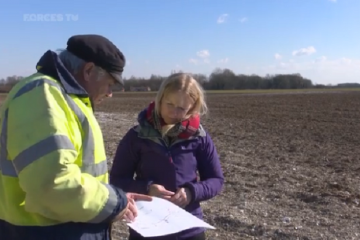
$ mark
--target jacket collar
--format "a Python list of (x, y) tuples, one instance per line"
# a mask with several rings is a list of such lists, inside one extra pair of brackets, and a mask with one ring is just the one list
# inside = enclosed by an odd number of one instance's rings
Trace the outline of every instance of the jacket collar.
[[(161, 138), (161, 134), (146, 120), (146, 109), (143, 109), (138, 115), (138, 119), (137, 119), (139, 124), (136, 130), (138, 132), (138, 136), (144, 138)], [(199, 136), (202, 137), (206, 136), (206, 133), (202, 125), (200, 123), (199, 130), (199, 134), (189, 138), (189, 139), (193, 139)], [(179, 140), (177, 141), (182, 141), (180, 140)]]
[(56, 53), (50, 50), (46, 51), (36, 65), (37, 72), (47, 75), (55, 79), (61, 83), (64, 89), (67, 94), (72, 94), (76, 95), (80, 97), (89, 97), (86, 91), (75, 79), (71, 74), (65, 67), (60, 59)]

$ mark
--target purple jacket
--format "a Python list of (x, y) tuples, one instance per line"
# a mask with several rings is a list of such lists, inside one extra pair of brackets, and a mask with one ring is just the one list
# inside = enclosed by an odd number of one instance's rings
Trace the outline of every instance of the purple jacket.
[[(184, 187), (189, 188), (192, 193), (193, 198), (191, 203), (185, 209), (185, 210), (202, 219), (203, 215), (199, 202), (215, 197), (221, 190), (224, 182), (224, 178), (219, 159), (218, 153), (210, 136), (202, 127), (199, 135), (191, 139), (183, 140), (178, 140), (169, 147), (165, 146), (161, 138), (161, 134), (150, 125), (145, 119), (145, 109), (139, 115), (138, 120), (139, 124), (128, 131), (119, 144), (116, 153), (110, 175), (110, 183), (120, 188), (126, 192), (132, 192), (148, 194), (148, 187), (151, 183), (163, 185), (167, 190), (175, 192), (177, 188)], [(201, 228), (193, 228), (180, 233), (151, 239), (167, 240), (184, 239), (200, 233), (205, 230)], [(135, 237), (140, 236), (130, 228), (130, 235)], [(196, 178), (199, 171), (200, 181)], [(136, 174), (135, 181), (133, 175)]]

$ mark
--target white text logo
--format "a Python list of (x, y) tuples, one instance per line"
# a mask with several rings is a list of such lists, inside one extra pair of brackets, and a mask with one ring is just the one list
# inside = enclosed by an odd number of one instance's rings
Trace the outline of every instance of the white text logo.
[(79, 20), (78, 14), (24, 14), (23, 16), (23, 20), (26, 21), (49, 22), (62, 22), (78, 21), (78, 18)]

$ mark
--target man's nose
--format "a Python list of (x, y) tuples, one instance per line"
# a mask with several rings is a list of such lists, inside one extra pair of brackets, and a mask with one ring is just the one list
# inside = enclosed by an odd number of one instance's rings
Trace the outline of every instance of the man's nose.
[(108, 94), (107, 92), (106, 97), (112, 97), (112, 93), (113, 94), (111, 89), (109, 89)]

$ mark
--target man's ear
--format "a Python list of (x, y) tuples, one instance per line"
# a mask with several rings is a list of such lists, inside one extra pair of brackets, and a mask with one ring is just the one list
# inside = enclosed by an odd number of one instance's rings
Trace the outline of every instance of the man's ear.
[(92, 76), (94, 73), (95, 68), (95, 64), (91, 62), (86, 63), (83, 67), (82, 70), (82, 72), (83, 78), (85, 82), (90, 82), (92, 78)]

